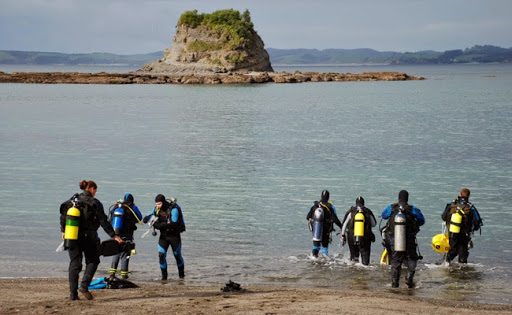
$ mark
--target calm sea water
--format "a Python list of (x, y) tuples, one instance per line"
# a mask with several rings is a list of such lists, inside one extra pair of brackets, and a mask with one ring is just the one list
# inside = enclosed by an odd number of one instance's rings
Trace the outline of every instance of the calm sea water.
[[(188, 231), (183, 234), (183, 252), (187, 275), (186, 283), (222, 285), (230, 279), (241, 284), (270, 284), (351, 289), (389, 290), (390, 284), (389, 268), (378, 265), (382, 249), (379, 237), (373, 245), (370, 267), (349, 263), (346, 258), (348, 249), (340, 247), (338, 237), (334, 237), (329, 257), (315, 261), (308, 258), (312, 244), (305, 217), (313, 201), (318, 199), (323, 189), (328, 189), (341, 217), (359, 194), (365, 198), (367, 206), (377, 214), (397, 199), (398, 190), (408, 189), (411, 203), (423, 210), (427, 222), (417, 237), (424, 258), (419, 264), (415, 295), (460, 300), (511, 304), (512, 230), (512, 208), (509, 202), (512, 190), (512, 65), (455, 65), (447, 66), (303, 67), (274, 67), (279, 71), (361, 72), (366, 71), (399, 71), (427, 77), (425, 81), (397, 82), (358, 82), (214, 86), (144, 85), (54, 85), (0, 84), (0, 277), (67, 277), (68, 254), (54, 251), (60, 242), (58, 205), (77, 191), (80, 179), (92, 179), (99, 184), (98, 196), (106, 208), (129, 191), (144, 214), (150, 212), (156, 193), (177, 198), (183, 209)], [(470, 187), (471, 198), (485, 220), (482, 234), (475, 235), (468, 266), (439, 267), (433, 263), (442, 257), (430, 248), (430, 239), (441, 231), (440, 215), (446, 203), (456, 197), (461, 187)], [(156, 237), (140, 238), (146, 227), (140, 227), (136, 233), (137, 251), (130, 264), (133, 281), (150, 281), (159, 276)], [(134, 70), (125, 68), (53, 68), (0, 66), (0, 71), (101, 71), (124, 72)], [(97, 276), (107, 275), (110, 258), (103, 258)], [(170, 275), (178, 278), (171, 256), (169, 266)], [(100, 228), (100, 235), (104, 240), (107, 236)]]

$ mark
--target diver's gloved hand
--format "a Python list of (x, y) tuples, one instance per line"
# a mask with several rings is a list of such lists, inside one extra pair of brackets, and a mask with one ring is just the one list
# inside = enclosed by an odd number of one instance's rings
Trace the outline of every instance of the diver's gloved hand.
[(147, 223), (149, 221), (150, 217), (149, 214), (147, 217), (146, 215), (143, 219), (143, 223)]
[(346, 242), (346, 238), (344, 234), (341, 238), (341, 245), (344, 246), (345, 246)]

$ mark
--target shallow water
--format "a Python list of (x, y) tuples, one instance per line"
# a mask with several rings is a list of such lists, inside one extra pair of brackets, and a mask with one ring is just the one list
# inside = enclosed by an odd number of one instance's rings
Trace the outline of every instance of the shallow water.
[[(0, 201), (0, 277), (66, 277), (68, 259), (66, 253), (55, 253), (59, 244), (58, 205), (75, 192), (81, 179), (92, 179), (99, 184), (98, 197), (107, 207), (129, 191), (144, 214), (151, 211), (155, 194), (177, 197), (183, 209), (188, 231), (182, 237), (188, 284), (222, 284), (231, 278), (234, 282), (381, 290), (390, 288), (389, 268), (378, 265), (382, 248), (379, 237), (372, 247), (371, 266), (351, 265), (344, 257), (347, 249), (339, 247), (338, 235), (334, 237), (329, 259), (312, 260), (308, 257), (311, 247), (311, 238), (305, 219), (308, 209), (323, 189), (328, 189), (341, 217), (360, 194), (376, 215), (396, 199), (399, 190), (408, 189), (411, 203), (423, 210), (427, 222), (417, 237), (424, 260), (419, 263), (416, 291), (403, 290), (403, 294), (511, 304), (512, 288), (510, 284), (512, 210), (507, 201), (512, 188), (512, 89), (512, 65), (455, 65), (451, 66), (308, 67), (275, 69), (330, 72), (399, 71), (427, 77), (425, 81), (395, 82), (363, 82), (211, 86), (139, 85), (52, 85), (0, 84)], [(482, 235), (475, 235), (468, 266), (442, 267), (433, 263), (442, 257), (430, 248), (430, 239), (441, 231), (440, 213), (464, 185), (472, 190), (471, 198), (485, 220)], [(130, 265), (132, 279), (148, 281), (158, 276), (156, 237), (139, 238), (147, 228), (141, 226), (136, 233), (137, 252)], [(106, 274), (111, 260), (104, 257), (97, 276)], [(171, 276), (177, 276), (169, 259)]]

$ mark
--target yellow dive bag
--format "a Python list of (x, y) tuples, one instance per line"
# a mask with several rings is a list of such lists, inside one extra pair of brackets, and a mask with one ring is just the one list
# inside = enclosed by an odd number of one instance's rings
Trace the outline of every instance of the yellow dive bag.
[(432, 240), (432, 246), (433, 250), (439, 253), (447, 253), (450, 249), (448, 233), (443, 233), (445, 234), (439, 234), (433, 237)]

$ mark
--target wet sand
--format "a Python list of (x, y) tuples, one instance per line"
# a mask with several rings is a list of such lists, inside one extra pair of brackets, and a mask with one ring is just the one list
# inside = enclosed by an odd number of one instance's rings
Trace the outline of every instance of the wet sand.
[(512, 305), (500, 305), (438, 300), (411, 296), (411, 291), (407, 289), (385, 289), (381, 292), (365, 291), (354, 291), (274, 286), (242, 286), (243, 292), (222, 292), (220, 287), (187, 285), (186, 282), (173, 281), (163, 284), (141, 284), (139, 289), (110, 289), (92, 290), (95, 300), (87, 300), (80, 296), (80, 301), (69, 301), (68, 284), (66, 279), (55, 279), (0, 279), (0, 314), (167, 314), (213, 314), (217, 313), (230, 314), (348, 314), (364, 315), (369, 314), (451, 314), (512, 314)]

